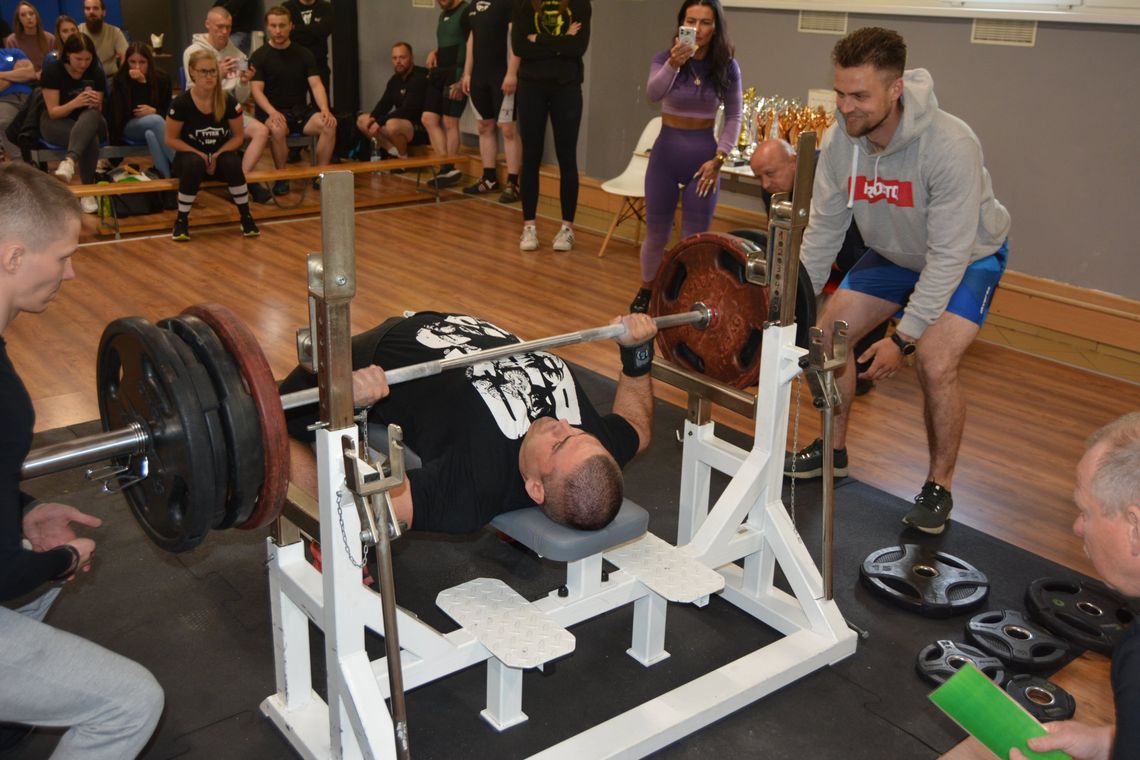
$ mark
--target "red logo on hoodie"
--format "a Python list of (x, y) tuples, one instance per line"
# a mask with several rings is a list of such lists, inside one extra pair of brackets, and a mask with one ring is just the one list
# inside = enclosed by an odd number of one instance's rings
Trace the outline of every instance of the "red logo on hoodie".
[(872, 180), (864, 176), (858, 176), (855, 180), (856, 184), (854, 196), (855, 201), (861, 200), (872, 204), (884, 199), (888, 204), (903, 207), (914, 207), (912, 184), (910, 181), (886, 180), (880, 178)]

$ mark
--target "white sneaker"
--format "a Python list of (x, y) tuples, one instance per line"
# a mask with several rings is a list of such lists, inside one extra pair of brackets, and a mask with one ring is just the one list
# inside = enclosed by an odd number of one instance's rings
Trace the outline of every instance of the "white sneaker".
[(74, 159), (66, 156), (60, 163), (54, 173), (55, 175), (66, 183), (70, 182), (74, 175), (76, 170)]
[(539, 244), (536, 227), (535, 225), (525, 225), (520, 239), (519, 248), (522, 251), (534, 251), (538, 249)]
[(79, 199), (83, 213), (90, 214), (95, 214), (98, 210), (98, 202), (96, 198), (92, 196), (85, 196)]
[(574, 243), (574, 234), (572, 229), (564, 225), (560, 229), (553, 241), (552, 247), (554, 251), (563, 252), (572, 251)]

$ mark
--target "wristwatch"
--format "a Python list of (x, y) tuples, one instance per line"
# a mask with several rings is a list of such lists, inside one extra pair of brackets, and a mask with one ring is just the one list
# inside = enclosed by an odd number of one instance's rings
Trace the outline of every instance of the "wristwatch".
[(916, 342), (909, 342), (900, 337), (898, 333), (896, 332), (891, 334), (891, 339), (900, 350), (903, 357), (907, 357), (912, 356), (916, 351), (917, 347)]

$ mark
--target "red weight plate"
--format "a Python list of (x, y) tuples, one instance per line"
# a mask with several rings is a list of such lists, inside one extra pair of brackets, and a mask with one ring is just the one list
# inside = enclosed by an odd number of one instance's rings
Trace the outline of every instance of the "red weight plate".
[(226, 307), (216, 304), (199, 304), (186, 308), (181, 314), (197, 317), (210, 326), (238, 365), (257, 409), (264, 452), (264, 475), (256, 506), (249, 518), (235, 527), (251, 531), (267, 525), (279, 516), (283, 508), (288, 488), (290, 472), (289, 438), (279, 392), (267, 360), (253, 335), (236, 314)]
[(702, 331), (693, 326), (672, 328), (658, 332), (658, 345), (663, 357), (677, 364), (739, 388), (747, 388), (758, 383), (761, 339), (768, 310), (768, 293), (766, 288), (747, 282), (746, 275), (747, 257), (751, 244), (734, 236), (716, 233), (702, 233), (685, 239), (665, 254), (655, 282), (648, 312), (655, 317), (689, 311), (696, 302), (702, 302), (719, 311), (719, 321)]

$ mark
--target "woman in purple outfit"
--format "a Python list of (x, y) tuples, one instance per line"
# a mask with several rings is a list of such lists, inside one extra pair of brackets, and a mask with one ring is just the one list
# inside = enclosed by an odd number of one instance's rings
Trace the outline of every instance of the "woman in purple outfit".
[[(678, 15), (678, 27), (695, 28), (695, 46), (675, 37), (672, 49), (657, 54), (652, 61), (646, 92), (650, 100), (662, 103), (662, 130), (652, 149), (646, 179), (646, 237), (640, 252), (642, 285), (630, 307), (633, 312), (647, 311), (653, 283), (668, 241), (679, 192), (682, 203), (682, 238), (708, 230), (719, 193), (719, 171), (740, 133), (742, 104), (741, 77), (719, 0), (684, 0)], [(714, 134), (714, 123), (721, 102), (725, 108), (724, 128), (719, 143)]]

